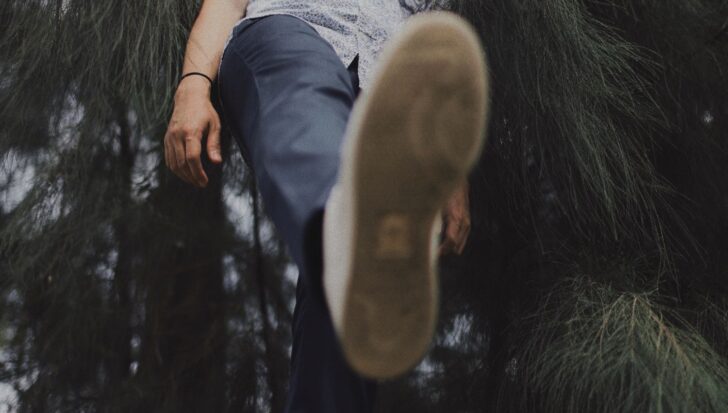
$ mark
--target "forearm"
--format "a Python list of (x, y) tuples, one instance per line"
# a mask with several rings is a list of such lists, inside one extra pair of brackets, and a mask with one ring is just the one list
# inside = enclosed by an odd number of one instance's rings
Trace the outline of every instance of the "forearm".
[[(186, 48), (182, 73), (199, 72), (208, 75), (211, 79), (215, 79), (225, 43), (232, 27), (244, 14), (249, 0), (205, 0), (190, 33)], [(187, 87), (197, 87), (202, 84), (209, 89), (209, 82), (200, 76), (192, 76), (185, 79), (183, 83)]]

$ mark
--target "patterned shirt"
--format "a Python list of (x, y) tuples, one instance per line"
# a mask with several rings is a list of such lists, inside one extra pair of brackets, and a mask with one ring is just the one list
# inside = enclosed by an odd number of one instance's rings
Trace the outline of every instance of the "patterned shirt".
[[(385, 41), (397, 31), (404, 19), (414, 13), (425, 9), (426, 0), (250, 0), (245, 17), (238, 21), (235, 26), (247, 19), (276, 14), (284, 14), (294, 16), (308, 23), (326, 40), (331, 44), (344, 65), (348, 67), (357, 55), (360, 86), (363, 89), (367, 87), (371, 68)], [(232, 32), (225, 44), (226, 48), (232, 36)]]

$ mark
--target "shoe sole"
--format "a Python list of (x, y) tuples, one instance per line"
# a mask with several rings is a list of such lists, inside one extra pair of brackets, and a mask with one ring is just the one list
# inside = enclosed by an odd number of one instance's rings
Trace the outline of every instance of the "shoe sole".
[(346, 204), (352, 207), (352, 228), (342, 228), (349, 235), (353, 253), (349, 266), (351, 273), (345, 295), (339, 330), (343, 352), (350, 365), (362, 375), (374, 378), (390, 378), (408, 371), (424, 357), (434, 334), (438, 314), (437, 237), (441, 223), (441, 211), (448, 197), (467, 176), (479, 156), (484, 144), (488, 88), (485, 59), (478, 37), (468, 23), (450, 13), (438, 12), (412, 16), (398, 35), (382, 51), (379, 70), (375, 71), (371, 90), (363, 92), (352, 112), (348, 128), (357, 132), (343, 143), (341, 163), (350, 169), (342, 171), (340, 181), (351, 189)]

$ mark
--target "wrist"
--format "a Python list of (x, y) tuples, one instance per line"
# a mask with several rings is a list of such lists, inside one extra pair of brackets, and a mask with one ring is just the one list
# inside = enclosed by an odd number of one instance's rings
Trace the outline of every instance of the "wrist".
[(198, 76), (204, 78), (209, 82), (210, 86), (212, 86), (213, 82), (212, 78), (206, 74), (202, 72), (196, 71), (191, 71), (186, 73), (180, 77), (180, 81), (178, 83), (185, 79), (186, 78), (192, 76)]
[(210, 96), (211, 88), (211, 84), (209, 80), (201, 76), (193, 75), (195, 76), (188, 76), (180, 81), (177, 88), (176, 95), (185, 94), (202, 94), (206, 96)]

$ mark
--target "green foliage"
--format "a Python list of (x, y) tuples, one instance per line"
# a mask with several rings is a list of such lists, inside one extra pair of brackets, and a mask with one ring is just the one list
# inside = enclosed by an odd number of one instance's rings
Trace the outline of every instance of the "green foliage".
[(519, 163), (521, 167), (509, 167), (497, 173), (511, 207), (530, 219), (527, 224), (536, 230), (536, 237), (553, 236), (555, 222), (537, 218), (539, 209), (543, 209), (544, 182), (553, 189), (550, 194), (558, 198), (551, 204), (559, 218), (558, 235), (593, 247), (595, 253), (606, 250), (629, 253), (646, 244), (656, 244), (662, 272), (672, 264), (672, 255), (677, 247), (669, 232), (683, 232), (684, 225), (668, 198), (675, 192), (657, 172), (650, 156), (662, 139), (655, 131), (666, 123), (661, 108), (654, 104), (654, 96), (646, 77), (658, 70), (654, 61), (635, 44), (624, 40), (615, 28), (596, 18), (585, 2), (559, 0), (544, 3), (533, 1), (456, 1), (456, 10), (474, 20), (480, 30), (487, 49), (492, 69), (494, 119), (491, 126), (489, 151), (497, 158)]
[[(455, 0), (448, 6), (469, 19), (481, 34), (489, 58), (493, 108), (487, 149), (471, 180), (473, 227), (465, 256), (442, 259), (443, 298), (440, 332), (427, 362), (407, 377), (382, 386), (379, 411), (656, 412), (720, 411), (728, 402), (728, 314), (728, 179), (728, 3), (724, 0)], [(248, 173), (226, 139), (224, 170), (211, 168), (212, 186), (201, 192), (183, 185), (163, 168), (161, 143), (190, 26), (200, 1), (7, 0), (0, 3), (0, 240), (0, 381), (17, 386), (19, 411), (179, 411), (204, 406), (210, 411), (255, 411), (280, 406), (284, 395), (293, 285), (284, 277), (289, 260), (276, 237), (260, 237), (271, 224), (258, 212), (251, 230), (232, 205), (259, 205)], [(412, 10), (441, 2), (421, 1)]]
[[(51, 2), (33, 0), (31, 1), (4, 1), (0, 13), (5, 22), (1, 50), (3, 83), (14, 87), (6, 89), (3, 99), (4, 108), (13, 110), (12, 115), (21, 113), (27, 116), (4, 118), (35, 121), (34, 105), (42, 106), (56, 116), (69, 97), (69, 93), (82, 104), (87, 118), (100, 121), (111, 116), (117, 109), (118, 101), (123, 99), (131, 104), (146, 126), (151, 126), (166, 116), (170, 109), (189, 29), (196, 15), (199, 5), (194, 1), (116, 2), (77, 0)], [(4, 126), (3, 131), (8, 133), (2, 140), (4, 145), (17, 142), (22, 137), (9, 132), (21, 132)], [(57, 123), (63, 120), (54, 116)]]
[[(525, 319), (533, 327), (515, 355), (518, 365), (512, 379), (520, 392), (504, 392), (501, 396), (501, 406), (509, 406), (509, 411), (576, 412), (722, 412), (728, 403), (728, 363), (696, 329), (683, 319), (671, 303), (660, 303), (663, 298), (653, 292), (638, 293), (618, 290), (611, 286), (596, 282), (586, 275), (581, 275), (554, 286), (535, 313)], [(720, 326), (724, 335), (728, 328), (724, 317)]]
[[(77, 0), (51, 1), (4, 1), (0, 5), (0, 154), (3, 200), (0, 208), (0, 325), (4, 325), (0, 380), (16, 387), (18, 411), (159, 411), (249, 409), (280, 399), (286, 363), (268, 365), (265, 354), (275, 354), (282, 361), (291, 336), (282, 320), (290, 320), (288, 303), (294, 291), (282, 274), (288, 258), (268, 239), (259, 268), (249, 265), (253, 241), (252, 231), (243, 231), (224, 198), (237, 199), (236, 209), (251, 202), (251, 183), (239, 157), (229, 158), (229, 136), (225, 136), (226, 169), (209, 168), (212, 184), (203, 192), (183, 185), (164, 168), (161, 145), (190, 27), (200, 5), (195, 1), (122, 2)], [(275, 294), (275, 308), (267, 312), (278, 327), (263, 340), (260, 295)], [(264, 286), (250, 280), (257, 271), (268, 272)]]
[(480, 31), (490, 59), (494, 112), (488, 149), (474, 178), (474, 220), (485, 233), (474, 240), (468, 266), (467, 298), (483, 299), (472, 325), (491, 331), (489, 374), (479, 382), (494, 410), (527, 412), (636, 411), (722, 411), (726, 403), (726, 315), (728, 224), (724, 208), (728, 203), (728, 150), (726, 138), (728, 105), (728, 38), (726, 31), (726, 1), (657, 2), (502, 1), (454, 1), (454, 9), (470, 19)]

